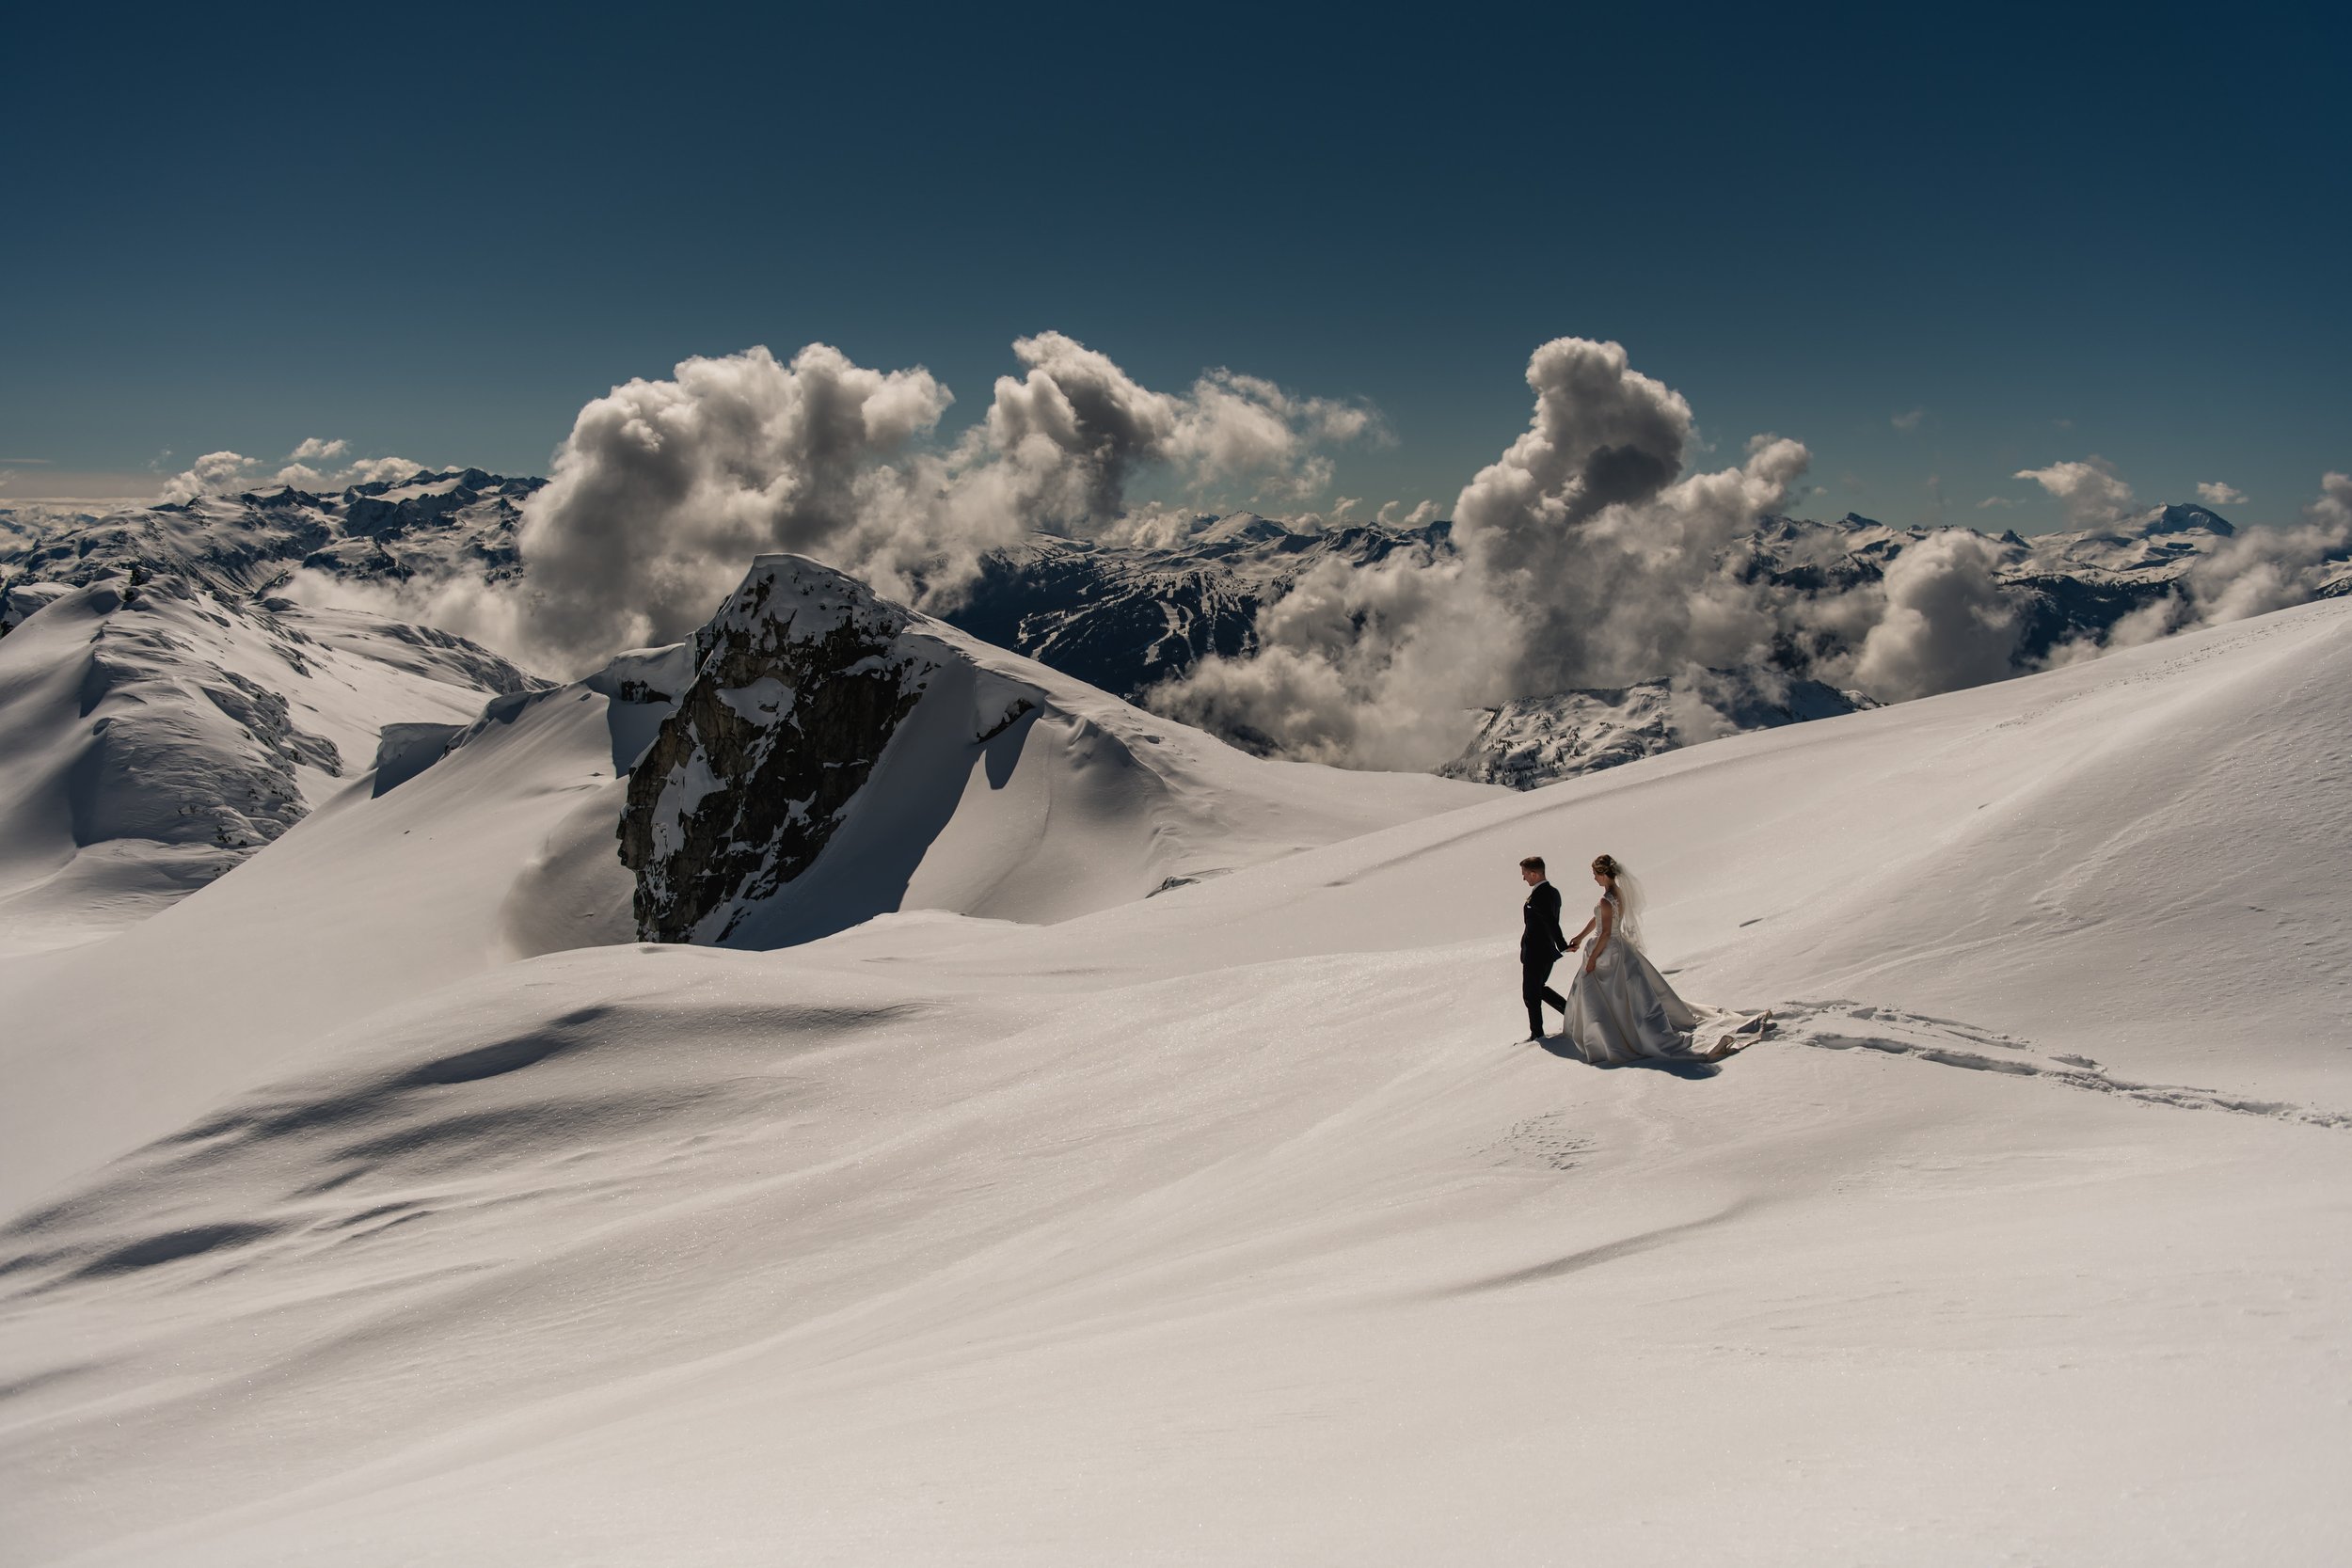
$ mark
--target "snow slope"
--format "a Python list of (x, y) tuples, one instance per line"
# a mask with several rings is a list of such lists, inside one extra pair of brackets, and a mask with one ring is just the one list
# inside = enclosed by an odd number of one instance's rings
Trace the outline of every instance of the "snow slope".
[[(179, 906), (87, 949), (0, 971), (0, 1012), (19, 1024), (0, 1045), (0, 1071), (28, 1090), (0, 1101), (0, 1204), (171, 1129), (230, 1083), (282, 1069), (323, 1032), (398, 1000), (537, 953), (632, 939), (635, 886), (616, 844), (633, 767), (695, 675), (697, 643), (627, 655), (584, 682), (496, 698), (474, 722), (400, 736), (392, 767), (352, 783), (241, 867)], [(1369, 774), (1258, 759), (880, 599), (852, 579), (798, 557), (764, 557), (713, 626), (777, 629), (773, 617), (741, 608), (755, 591), (779, 590), (778, 606), (859, 607), (927, 662), (910, 707), (813, 866), (753, 902), (735, 944), (758, 947), (807, 940), (898, 910), (934, 910), (1030, 923), (1052, 922), (1498, 794), (1493, 788), (1413, 774)], [(10, 648), (66, 607), (56, 605), (8, 641)], [(818, 769), (849, 765), (838, 751), (811, 759)], [(756, 795), (765, 781), (731, 781)]]
[(354, 612), (219, 593), (199, 581), (139, 570), (11, 594), (17, 608), (35, 607), (0, 642), (0, 953), (72, 945), (133, 923), (217, 877), (291, 827), (374, 755), (381, 726), (395, 721), (465, 722), (489, 695), (535, 684), (501, 658), (449, 634)]
[(1032, 924), (1052, 923), (1392, 823), (1472, 802), (1491, 792), (1414, 774), (1354, 772), (1260, 759), (883, 599), (853, 578), (800, 556), (762, 556), (691, 645), (696, 676), (631, 786), (623, 856), (639, 874), (638, 928), (644, 937), (769, 948), (808, 940), (897, 909), (936, 909)]
[[(622, 945), (437, 968), (389, 927), (358, 938), (420, 978), (405, 994), (318, 998), (268, 1060), (201, 1044), (177, 1126), (22, 1209), (0, 1239), (0, 1524), (17, 1560), (197, 1563), (1211, 1560), (2330, 1562), (2348, 1527), (2344, 1211), (2352, 1194), (2352, 942), (2340, 910), (2352, 858), (2352, 605), (2331, 601), (1956, 695), (1727, 739), (1393, 827), (1045, 927), (905, 912), (777, 953)], [(1780, 1006), (1784, 1031), (1710, 1072), (1598, 1071), (1516, 1043), (1516, 857), (1535, 849), (1564, 867), (1606, 847), (1646, 876), (1652, 948), (1695, 998)], [(274, 874), (325, 899), (371, 811), (404, 810), (479, 847), (468, 745), (377, 800), (344, 796), (203, 894), (88, 954), (260, 917), (228, 896)], [(92, 1146), (132, 1131), (123, 1107), (72, 1100), (63, 1078), (32, 1087)], [(530, 715), (590, 716), (596, 703), (553, 693), (491, 743), (523, 745)], [(400, 895), (456, 911), (453, 858)], [(132, 1077), (191, 1044), (163, 1032), (120, 1058)], [(88, 1020), (57, 1018), (54, 1048), (89, 1050)]]

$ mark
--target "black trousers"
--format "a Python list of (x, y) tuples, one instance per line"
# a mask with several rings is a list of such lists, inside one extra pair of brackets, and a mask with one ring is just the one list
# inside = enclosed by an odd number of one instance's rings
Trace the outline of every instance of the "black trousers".
[(1545, 1033), (1540, 1004), (1547, 1003), (1564, 1014), (1566, 1010), (1565, 999), (1548, 987), (1549, 976), (1557, 961), (1556, 958), (1522, 958), (1523, 978), (1522, 994), (1528, 1012), (1530, 1036), (1538, 1037)]

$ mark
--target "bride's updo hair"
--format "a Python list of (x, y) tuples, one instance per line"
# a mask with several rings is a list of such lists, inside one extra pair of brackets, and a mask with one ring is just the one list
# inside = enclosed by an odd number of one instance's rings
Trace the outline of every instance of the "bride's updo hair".
[(1607, 879), (1609, 885), (1607, 896), (1614, 902), (1619, 912), (1618, 930), (1629, 940), (1638, 940), (1641, 932), (1641, 916), (1646, 901), (1644, 891), (1635, 878), (1612, 855), (1604, 853), (1596, 857), (1590, 865), (1593, 873)]

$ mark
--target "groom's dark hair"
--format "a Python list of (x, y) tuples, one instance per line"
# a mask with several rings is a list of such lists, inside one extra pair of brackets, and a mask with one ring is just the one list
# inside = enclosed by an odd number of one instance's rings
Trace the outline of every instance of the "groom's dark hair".
[(1541, 856), (1530, 856), (1522, 859), (1518, 863), (1522, 870), (1532, 870), (1540, 873), (1545, 871), (1545, 862)]

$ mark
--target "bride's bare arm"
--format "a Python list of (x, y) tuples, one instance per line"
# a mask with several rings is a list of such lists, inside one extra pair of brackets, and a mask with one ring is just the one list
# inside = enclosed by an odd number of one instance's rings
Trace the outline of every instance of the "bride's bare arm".
[(1566, 950), (1575, 952), (1587, 935), (1593, 931), (1596, 922), (1588, 919), (1583, 927), (1572, 938), (1568, 941)]
[(1591, 973), (1613, 933), (1614, 921), (1614, 911), (1605, 901), (1597, 911), (1594, 922), (1588, 924), (1588, 930), (1596, 924), (1598, 928), (1583, 965), (1584, 972)]

